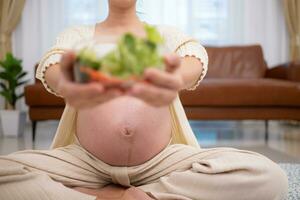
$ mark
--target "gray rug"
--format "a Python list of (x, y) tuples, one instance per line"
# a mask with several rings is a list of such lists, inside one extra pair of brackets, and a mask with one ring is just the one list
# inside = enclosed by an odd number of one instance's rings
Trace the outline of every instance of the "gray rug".
[(281, 167), (286, 173), (288, 177), (289, 184), (288, 195), (286, 199), (284, 200), (300, 200), (300, 164), (280, 163), (282, 164), (279, 164)]
[(230, 147), (244, 150), (253, 151), (261, 154), (267, 157), (277, 163), (299, 163), (300, 165), (300, 159), (298, 158), (296, 158), (287, 154), (271, 148), (265, 145), (244, 146), (229, 145), (216, 145), (212, 146), (202, 146), (203, 148), (222, 147)]
[(258, 152), (259, 153), (269, 158), (275, 162), (278, 163), (300, 163), (300, 159), (298, 158), (293, 157), (287, 154), (271, 148), (264, 145), (260, 145), (262, 146), (256, 145), (258, 146), (245, 147), (241, 147), (238, 149), (241, 149)]

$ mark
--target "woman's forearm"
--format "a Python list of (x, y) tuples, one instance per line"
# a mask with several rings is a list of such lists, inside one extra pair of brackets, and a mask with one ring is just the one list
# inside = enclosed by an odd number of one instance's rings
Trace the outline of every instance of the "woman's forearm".
[(54, 64), (56, 65), (52, 65), (49, 67), (48, 68), (45, 73), (45, 80), (48, 86), (55, 92), (57, 92), (57, 87), (59, 79), (60, 75), (61, 77), (61, 72), (59, 64)]
[[(186, 89), (191, 87), (195, 85), (201, 74), (203, 69), (202, 62), (201, 64), (200, 60), (194, 57), (185, 57), (181, 59), (181, 64), (178, 70), (178, 73), (180, 73), (183, 79), (184, 84), (182, 89)], [(60, 75), (61, 77), (61, 72), (59, 64), (56, 64), (51, 66), (46, 70), (45, 75), (45, 79), (50, 88), (54, 91), (57, 92), (57, 88)]]
[(181, 64), (178, 71), (182, 76), (184, 84), (184, 87), (181, 89), (185, 89), (190, 88), (196, 84), (202, 72), (203, 68), (203, 66), (200, 60), (194, 57), (185, 57), (181, 59)]

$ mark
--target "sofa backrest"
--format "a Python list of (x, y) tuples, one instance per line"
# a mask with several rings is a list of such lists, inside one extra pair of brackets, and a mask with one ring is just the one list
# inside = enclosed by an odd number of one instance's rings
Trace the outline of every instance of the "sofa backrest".
[(265, 75), (267, 68), (266, 62), (265, 62), (261, 46), (257, 45), (251, 46), (241, 46), (219, 47), (206, 47), (207, 53), (208, 51), (209, 61), (208, 72), (206, 78), (261, 78)]
[(35, 83), (41, 83), (41, 81), (40, 80), (36, 78), (36, 73), (39, 63), (36, 63), (35, 67), (34, 65), (34, 77)]

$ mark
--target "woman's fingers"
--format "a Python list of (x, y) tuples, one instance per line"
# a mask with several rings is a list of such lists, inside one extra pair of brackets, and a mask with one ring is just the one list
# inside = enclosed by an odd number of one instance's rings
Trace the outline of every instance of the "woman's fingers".
[(166, 65), (166, 71), (168, 72), (172, 72), (176, 71), (179, 67), (181, 63), (181, 60), (179, 56), (175, 54), (169, 54), (164, 57), (165, 67)]
[(110, 100), (120, 96), (124, 94), (123, 93), (121, 90), (117, 89), (110, 89), (106, 91), (103, 95), (99, 96), (92, 100), (97, 103), (97, 104), (106, 102)]
[(128, 93), (133, 96), (141, 99), (149, 103), (156, 106), (162, 106), (170, 104), (174, 100), (176, 96), (178, 91), (182, 88), (183, 84), (182, 77), (176, 72), (180, 65), (180, 58), (176, 55), (169, 55), (165, 56), (165, 60), (166, 70), (164, 71), (154, 68), (149, 68), (145, 70), (144, 75), (144, 79), (148, 82), (137, 83), (130, 89)]
[(95, 106), (101, 103), (103, 103), (110, 100), (114, 98), (122, 95), (122, 91), (118, 89), (105, 89), (101, 84), (97, 83), (79, 84), (74, 84), (73, 83), (65, 85), (64, 97), (65, 97), (67, 103), (72, 106), (78, 108), (85, 108)]
[(93, 98), (91, 98), (87, 101), (86, 99), (82, 99), (78, 105), (76, 106), (79, 108), (88, 108), (96, 106), (109, 101), (113, 99), (122, 95), (123, 94), (119, 91), (110, 91), (103, 93), (103, 94)]
[[(169, 104), (176, 96), (178, 90), (183, 86), (183, 82), (180, 76), (175, 73), (180, 65), (180, 58), (175, 55), (169, 55), (165, 57), (166, 71), (150, 68), (145, 71), (144, 78), (148, 83), (137, 83), (128, 89), (130, 95), (137, 97), (153, 105), (160, 106)], [(94, 106), (108, 101), (124, 94), (121, 89), (126, 90), (123, 88), (107, 88), (99, 82), (95, 83), (81, 84), (72, 82), (73, 67), (76, 59), (74, 52), (66, 52), (61, 59), (61, 70), (63, 75), (62, 79), (59, 83), (58, 92), (63, 95), (67, 103), (76, 108), (85, 108)]]
[(66, 81), (63, 81), (58, 84), (63, 84), (57, 88), (59, 88), (58, 92), (66, 99), (67, 103), (76, 107), (78, 102), (79, 102), (83, 99), (87, 99), (88, 100), (92, 98), (96, 97), (104, 93), (104, 89), (102, 85), (100, 84), (93, 83), (89, 84), (79, 84)]
[(72, 80), (73, 68), (74, 62), (75, 64), (76, 57), (75, 53), (71, 51), (64, 53), (63, 55), (60, 62), (60, 66), (61, 66), (60, 68), (63, 74), (68, 80)]
[(183, 86), (183, 80), (176, 74), (170, 74), (170, 73), (153, 68), (150, 68), (145, 71), (144, 76), (145, 80), (149, 81), (151, 83), (160, 87), (164, 87), (169, 89), (178, 90)]
[(62, 94), (66, 97), (73, 98), (90, 98), (101, 94), (104, 92), (104, 88), (101, 84), (95, 83), (83, 84), (68, 82), (64, 82), (60, 84), (65, 84), (62, 86), (58, 88), (62, 88), (58, 92)]
[(64, 54), (60, 62), (61, 76), (57, 86), (57, 92), (63, 96), (68, 104), (78, 109), (80, 109), (98, 105), (118, 96), (122, 95), (121, 88), (111, 87), (113, 88), (108, 88), (104, 85), (99, 82), (93, 82), (85, 84), (77, 83), (73, 81), (73, 67), (76, 60), (76, 56), (74, 52), (70, 51)]
[(132, 87), (129, 92), (129, 95), (139, 98), (153, 105), (160, 106), (166, 105), (172, 102), (173, 100), (176, 96), (176, 91), (171, 90), (163, 88), (156, 87), (150, 84), (142, 83), (138, 83)]

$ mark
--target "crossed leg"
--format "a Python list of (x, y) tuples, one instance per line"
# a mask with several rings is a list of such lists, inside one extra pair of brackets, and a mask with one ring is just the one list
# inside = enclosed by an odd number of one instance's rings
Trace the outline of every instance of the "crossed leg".
[(22, 199), (26, 200), (43, 199), (61, 199), (88, 200), (105, 198), (118, 199), (155, 199), (164, 200), (179, 199), (183, 200), (198, 199), (241, 199), (280, 200), (285, 196), (287, 189), (287, 179), (281, 169), (274, 163), (268, 159), (256, 153), (227, 148), (205, 149), (200, 150), (183, 145), (171, 145), (149, 161), (141, 165), (127, 168), (128, 177), (131, 185), (138, 188), (122, 188), (104, 187), (114, 182), (109, 170), (111, 167), (96, 159), (78, 145), (71, 145), (66, 147), (49, 151), (29, 151), (19, 152), (8, 156), (0, 157), (0, 199), (13, 200)]
[(41, 200), (45, 199), (50, 200), (102, 200), (106, 199), (123, 200), (152, 200), (149, 196), (140, 189), (133, 187), (129, 188), (113, 185), (111, 177), (107, 168), (102, 168), (97, 159), (84, 150), (82, 147), (74, 144), (66, 147), (53, 150), (40, 151), (32, 150), (18, 152), (5, 156), (0, 156), (0, 199), (11, 200)]
[[(154, 199), (165, 200), (181, 200), (204, 199), (214, 200), (225, 199), (232, 200), (236, 199), (249, 200), (255, 199), (264, 200), (283, 200), (287, 192), (287, 177), (277, 164), (262, 155), (252, 152), (229, 148), (200, 149), (200, 150), (184, 145), (172, 145), (148, 162), (140, 166), (128, 167), (127, 172), (131, 184), (137, 187), (128, 189), (118, 190), (129, 199), (151, 199), (150, 196)], [(101, 194), (110, 190), (115, 192), (114, 188), (105, 188), (104, 190), (92, 191), (86, 191)], [(138, 189), (141, 189), (149, 195), (148, 197)]]
[(171, 145), (153, 159), (143, 165), (128, 168), (128, 173), (132, 184), (143, 190), (155, 199), (164, 200), (178, 199), (183, 200), (205, 199), (210, 200), (251, 200), (255, 199), (264, 200), (279, 200), (284, 199), (287, 193), (287, 178), (283, 170), (275, 163), (269, 159), (257, 153), (230, 148), (196, 149), (192, 147), (183, 145)]

